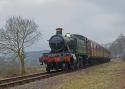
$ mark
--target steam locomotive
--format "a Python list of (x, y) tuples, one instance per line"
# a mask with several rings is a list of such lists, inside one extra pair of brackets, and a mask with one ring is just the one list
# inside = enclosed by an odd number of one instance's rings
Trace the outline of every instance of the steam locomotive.
[(49, 40), (49, 45), (51, 49), (51, 52), (49, 53), (44, 53), (42, 57), (40, 57), (39, 61), (41, 62), (41, 66), (43, 63), (46, 64), (46, 71), (49, 72), (52, 70), (67, 70), (81, 68), (86, 67), (86, 66), (95, 64), (100, 63), (109, 62), (110, 60), (110, 52), (108, 50), (97, 43), (93, 41), (92, 41), (85, 37), (81, 35), (76, 34), (72, 34), (68, 33), (65, 35), (62, 34), (62, 28), (57, 28), (56, 30), (56, 34), (52, 36)]

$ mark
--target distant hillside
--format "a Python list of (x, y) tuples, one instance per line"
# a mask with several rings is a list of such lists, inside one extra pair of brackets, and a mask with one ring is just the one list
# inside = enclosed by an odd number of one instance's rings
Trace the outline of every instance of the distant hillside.
[[(26, 66), (35, 67), (39, 67), (40, 65), (39, 61), (39, 57), (41, 57), (43, 53), (47, 53), (50, 51), (48, 50), (44, 50), (42, 51), (38, 51), (26, 52), (26, 56), (25, 60)], [(4, 69), (9, 66), (11, 65), (12, 66), (19, 66), (20, 64), (19, 60), (15, 59), (13, 59), (14, 57), (13, 56), (9, 57), (11, 56), (7, 56), (3, 55), (5, 56), (0, 56), (0, 70), (4, 68)]]

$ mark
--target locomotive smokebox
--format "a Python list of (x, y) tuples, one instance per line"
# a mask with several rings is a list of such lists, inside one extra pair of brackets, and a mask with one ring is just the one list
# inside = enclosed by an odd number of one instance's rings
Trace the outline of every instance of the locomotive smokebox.
[(64, 29), (60, 28), (57, 28), (56, 31), (56, 35), (62, 35), (62, 30)]

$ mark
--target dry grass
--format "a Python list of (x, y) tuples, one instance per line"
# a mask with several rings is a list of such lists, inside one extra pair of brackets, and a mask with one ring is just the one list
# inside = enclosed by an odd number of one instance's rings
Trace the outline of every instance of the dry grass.
[(41, 68), (35, 67), (34, 68), (30, 67), (28, 68), (26, 68), (26, 74), (29, 74), (42, 72), (46, 72), (46, 69), (45, 68)]
[(125, 88), (125, 62), (119, 61), (114, 61), (109, 63), (108, 63), (92, 67), (85, 70), (81, 72), (81, 71), (78, 72), (73, 74), (73, 75), (65, 77), (65, 78), (62, 82), (62, 83), (57, 85), (52, 88), (55, 89), (125, 89), (124, 86)]
[[(20, 68), (8, 68), (5, 72), (3, 69), (3, 71), (0, 75), (0, 79), (2, 79), (12, 77), (21, 76)], [(45, 68), (39, 68), (33, 67), (35, 68), (31, 67), (27, 67), (26, 70), (26, 75), (29, 74), (43, 72), (45, 72)]]

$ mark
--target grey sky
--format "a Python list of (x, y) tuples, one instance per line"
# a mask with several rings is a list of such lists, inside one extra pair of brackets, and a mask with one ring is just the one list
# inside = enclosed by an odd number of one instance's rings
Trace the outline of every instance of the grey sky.
[(117, 38), (117, 36), (121, 34), (122, 32), (124, 35), (125, 29), (125, 0), (0, 0), (0, 27), (2, 27), (7, 19), (11, 16), (21, 16), (25, 18), (33, 19), (39, 25), (39, 29), (43, 35), (43, 39), (38, 42), (29, 49), (26, 50), (42, 50), (49, 49), (48, 43), (47, 41), (54, 33), (55, 35), (55, 30), (57, 27), (61, 27), (64, 28), (64, 33), (70, 32), (71, 33), (76, 33), (84, 35), (93, 40), (101, 44), (110, 42)]

